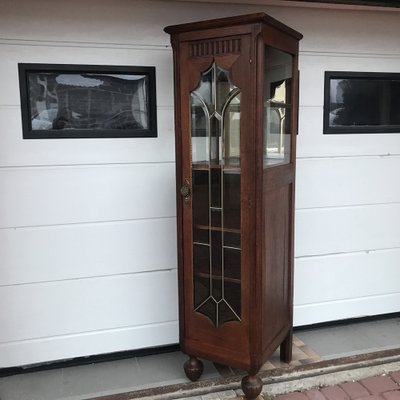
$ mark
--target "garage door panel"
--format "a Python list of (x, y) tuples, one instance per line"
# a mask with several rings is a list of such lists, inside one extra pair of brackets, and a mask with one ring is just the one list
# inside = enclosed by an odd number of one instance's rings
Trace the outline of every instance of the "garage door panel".
[(70, 165), (120, 163), (175, 162), (175, 151), (173, 115), (173, 106), (158, 107), (157, 113), (158, 123), (158, 133), (157, 138), (131, 138), (105, 139), (101, 138), (89, 139), (27, 140), (22, 140), (22, 134), (21, 111), (19, 106), (5, 107), (0, 105), (0, 166), (19, 166)]
[(0, 286), (78, 278), (162, 270), (176, 268), (176, 218), (151, 219), (109, 223), (77, 224), (31, 228), (7, 229), (0, 230), (0, 273), (1, 279)]
[(93, 166), (74, 166), (66, 167), (8, 168), (0, 169), (0, 185), (3, 191), (0, 200), (0, 228), (66, 224), (86, 222), (140, 219), (159, 217), (170, 217), (175, 215), (175, 165), (172, 163), (156, 164), (109, 165)]
[[(297, 141), (297, 154), (298, 160), (307, 157), (318, 157), (361, 156), (378, 155), (383, 156), (400, 154), (400, 135), (396, 134), (339, 134), (323, 135), (323, 104), (316, 106), (308, 106), (300, 105), (299, 114), (299, 125)], [(319, 73), (323, 74), (323, 70)]]
[[(296, 189), (296, 205), (298, 209), (309, 208), (388, 203), (398, 202), (400, 198), (400, 185), (395, 183), (398, 179), (398, 172), (400, 168), (400, 156), (372, 157), (339, 157), (333, 158), (299, 159), (297, 163)], [(399, 138), (399, 152), (400, 150), (400, 136)]]
[(2, 96), (0, 96), (0, 105), (20, 105), (20, 98), (18, 72), (18, 63), (63, 64), (73, 64), (104, 65), (106, 60), (106, 65), (111, 65), (156, 66), (157, 94), (157, 101), (160, 106), (173, 105), (172, 57), (168, 50), (155, 47), (149, 52), (144, 51), (140, 47), (130, 46), (130, 48), (113, 48), (110, 45), (108, 48), (85, 45), (69, 46), (53, 46), (50, 52), (48, 47), (39, 43), (33, 46), (16, 43), (16, 46), (0, 44), (0, 51), (2, 55), (2, 62), (0, 65), (0, 85), (2, 88)]
[(325, 53), (313, 55), (301, 53), (299, 59), (299, 67), (301, 71), (300, 94), (300, 104), (304, 106), (322, 106), (324, 103), (324, 71), (342, 71), (389, 72), (398, 73), (399, 61), (398, 57), (384, 57), (381, 52), (380, 57), (372, 55), (369, 58), (367, 54), (362, 57), (356, 55), (352, 57), (347, 55), (343, 57), (339, 54), (334, 57), (327, 57)]
[(343, 253), (368, 250), (400, 248), (400, 203), (396, 204), (387, 204), (364, 206), (337, 207), (305, 210), (298, 210), (296, 214), (295, 235), (295, 257), (317, 255)]
[(294, 326), (301, 326), (308, 325), (330, 321), (334, 321), (352, 318), (358, 318), (390, 313), (399, 312), (400, 297), (400, 293), (392, 293), (378, 296), (372, 296), (363, 298), (349, 299), (322, 303), (302, 305), (294, 307)]
[(54, 337), (49, 337), (4, 343), (0, 343), (0, 368), (7, 368), (17, 366), (47, 362), (49, 360), (60, 360), (106, 353), (110, 353), (173, 344), (178, 343), (178, 321), (167, 321), (169, 322), (151, 324), (147, 325), (122, 328), (100, 330), (76, 335), (61, 335)]
[(392, 249), (394, 250), (374, 251), (328, 256), (295, 259), (295, 293), (294, 302), (296, 306), (340, 300), (341, 301), (373, 296), (377, 296), (392, 293), (400, 293), (400, 271), (399, 267), (400, 249)]
[(2, 309), (0, 316), (0, 343), (53, 336), (91, 332), (99, 330), (152, 324), (177, 320), (177, 282), (176, 269), (171, 271), (125, 275), (96, 278), (70, 280), (23, 285), (5, 286), (0, 288), (0, 302)]

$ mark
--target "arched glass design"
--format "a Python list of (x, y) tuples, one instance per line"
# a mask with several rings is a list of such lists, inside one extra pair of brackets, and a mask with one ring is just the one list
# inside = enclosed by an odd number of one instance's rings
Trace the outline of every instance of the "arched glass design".
[(218, 327), (227, 321), (241, 321), (241, 254), (240, 213), (240, 186), (241, 182), (240, 163), (240, 89), (231, 82), (228, 72), (214, 64), (203, 73), (198, 86), (191, 94), (192, 193), (193, 253), (194, 310), (206, 316)]

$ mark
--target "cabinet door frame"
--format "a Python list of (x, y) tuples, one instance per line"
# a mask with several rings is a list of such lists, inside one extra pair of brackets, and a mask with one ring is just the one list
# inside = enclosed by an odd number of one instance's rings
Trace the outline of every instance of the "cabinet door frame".
[[(249, 348), (250, 276), (254, 271), (254, 236), (252, 220), (254, 222), (254, 180), (250, 177), (254, 176), (254, 130), (253, 126), (254, 112), (251, 89), (248, 82), (252, 66), (251, 57), (251, 35), (232, 35), (231, 30), (229, 36), (213, 37), (212, 41), (220, 40), (225, 41), (235, 38), (241, 41), (240, 52), (191, 57), (190, 41), (179, 42), (179, 65), (186, 65), (176, 78), (180, 80), (179, 91), (179, 119), (176, 124), (179, 128), (176, 152), (177, 157), (178, 235), (180, 252), (179, 259), (181, 338), (181, 344), (185, 352), (195, 355), (209, 357), (211, 353), (214, 359), (224, 363), (233, 363), (239, 367), (248, 369), (250, 362)], [(191, 148), (190, 115), (190, 92), (196, 88), (202, 74), (213, 62), (230, 72), (232, 81), (241, 91), (240, 151), (241, 159), (241, 235), (242, 239), (241, 270), (241, 291), (242, 317), (240, 322), (234, 321), (225, 323), (218, 327), (214, 326), (207, 317), (193, 311), (192, 225), (191, 199), (185, 201), (179, 192), (180, 188), (186, 181), (192, 187), (191, 153), (187, 150)]]

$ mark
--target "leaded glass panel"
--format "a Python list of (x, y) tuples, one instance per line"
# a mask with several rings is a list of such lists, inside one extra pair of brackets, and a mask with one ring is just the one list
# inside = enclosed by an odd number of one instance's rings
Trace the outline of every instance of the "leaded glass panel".
[(193, 199), (192, 203), (193, 243), (194, 305), (195, 311), (207, 316), (217, 327), (228, 321), (241, 321), (241, 291), (240, 202), (240, 89), (231, 82), (229, 72), (214, 64), (203, 73), (198, 86), (191, 94), (192, 180)]

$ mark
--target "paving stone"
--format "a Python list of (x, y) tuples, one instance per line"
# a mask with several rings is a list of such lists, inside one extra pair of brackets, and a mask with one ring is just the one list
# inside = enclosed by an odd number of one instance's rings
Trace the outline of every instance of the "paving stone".
[(303, 393), (309, 398), (307, 399), (314, 400), (326, 400), (326, 399), (322, 393), (317, 389), (311, 389), (304, 392)]
[(276, 396), (274, 400), (308, 400), (307, 396), (303, 393), (297, 392), (287, 394), (283, 395)]
[(361, 380), (360, 383), (372, 394), (378, 394), (398, 389), (398, 385), (388, 376), (378, 376), (376, 377), (372, 377)]
[(199, 395), (195, 395), (197, 396), (191, 396), (180, 399), (178, 400), (202, 400), (201, 396)]
[(231, 390), (226, 390), (228, 391), (219, 392), (218, 394), (220, 399), (223, 400), (228, 400), (237, 399), (237, 396), (235, 391)]
[(362, 397), (357, 400), (385, 400), (384, 398), (378, 395), (370, 395), (368, 396)]
[(201, 396), (201, 400), (220, 400), (220, 398), (218, 394), (216, 393), (213, 393), (209, 394)]
[(369, 393), (365, 387), (363, 386), (358, 382), (349, 382), (345, 383), (340, 385), (340, 386), (346, 393), (350, 399), (357, 399), (363, 397), (369, 396)]
[(338, 386), (331, 386), (329, 387), (325, 387), (321, 389), (321, 393), (329, 400), (349, 400), (349, 397), (343, 389)]
[(205, 395), (201, 396), (201, 400), (232, 400), (237, 399), (237, 396), (235, 392), (236, 391), (230, 390), (227, 391), (219, 392)]
[(391, 379), (395, 381), (396, 383), (400, 385), (400, 371), (396, 371), (398, 372), (394, 372), (390, 373), (390, 375)]
[(400, 400), (400, 390), (396, 390), (396, 391), (385, 392), (382, 396), (387, 400)]
[(201, 400), (201, 397), (197, 396), (193, 397), (186, 397), (179, 400)]

